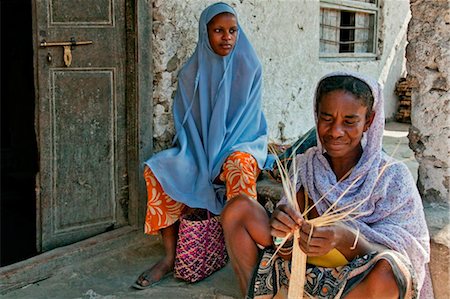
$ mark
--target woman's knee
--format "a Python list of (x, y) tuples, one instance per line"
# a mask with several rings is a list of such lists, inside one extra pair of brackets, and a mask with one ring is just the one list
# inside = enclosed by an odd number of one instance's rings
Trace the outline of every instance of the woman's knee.
[(245, 220), (245, 219), (251, 212), (255, 205), (259, 203), (247, 196), (242, 194), (236, 196), (232, 199), (228, 200), (221, 214), (221, 219), (222, 225), (225, 230), (225, 227), (230, 225), (240, 223)]
[(263, 246), (267, 246), (271, 244), (272, 240), (270, 233), (270, 229), (269, 218), (264, 208), (256, 200), (244, 195), (238, 195), (228, 201), (221, 215), (221, 220), (226, 239), (233, 239), (238, 236), (248, 236), (253, 242)]
[(392, 268), (390, 264), (387, 260), (382, 259), (377, 262), (374, 268), (374, 269), (379, 280), (382, 280), (391, 281), (396, 284), (395, 277)]
[(382, 290), (382, 292), (386, 298), (397, 298), (399, 293), (398, 286), (391, 266), (389, 262), (385, 260), (379, 260), (375, 266), (372, 270), (370, 274), (370, 278), (368, 281), (368, 287), (371, 293), (378, 293)]

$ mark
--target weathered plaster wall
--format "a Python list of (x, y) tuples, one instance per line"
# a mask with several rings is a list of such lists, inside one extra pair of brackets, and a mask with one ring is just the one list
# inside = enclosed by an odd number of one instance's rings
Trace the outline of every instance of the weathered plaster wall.
[[(409, 19), (409, 0), (379, 0), (381, 6), (379, 39), (380, 57), (376, 60), (352, 62), (319, 60), (319, 19), (320, 5), (319, 0), (305, 0), (287, 1), (279, 0), (267, 1), (245, 0), (226, 1), (236, 8), (241, 25), (255, 48), (263, 65), (264, 77), (263, 106), (270, 130), (270, 136), (273, 141), (290, 143), (313, 126), (312, 97), (314, 87), (319, 78), (330, 71), (346, 69), (360, 71), (379, 79), (385, 85), (386, 113), (389, 118), (396, 112), (397, 100), (393, 92), (395, 83), (404, 72), (404, 63), (407, 23)], [(179, 69), (193, 51), (197, 40), (198, 19), (202, 9), (214, 1), (197, 0), (193, 1), (161, 0), (153, 0), (153, 25), (154, 41), (153, 45), (154, 65), (154, 139), (155, 152), (169, 146), (174, 132), (171, 115), (171, 104), (176, 85), (176, 77)]]
[(449, 168), (450, 128), (449, 115), (450, 98), (449, 94), (450, 86), (450, 23), (449, 0), (443, 0), (425, 1), (421, 0), (411, 0), (412, 19), (409, 26), (408, 38), (409, 42), (407, 49), (407, 66), (408, 72), (414, 79), (414, 86), (412, 92), (412, 127), (410, 133), (410, 142), (419, 163), (419, 188), (424, 199), (434, 201), (449, 202), (450, 175)]

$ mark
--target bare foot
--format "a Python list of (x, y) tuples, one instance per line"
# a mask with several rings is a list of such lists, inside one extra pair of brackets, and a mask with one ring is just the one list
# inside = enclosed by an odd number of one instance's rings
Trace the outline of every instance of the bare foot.
[(149, 269), (143, 272), (138, 278), (133, 286), (136, 288), (147, 288), (153, 285), (161, 280), (166, 274), (170, 273), (173, 269), (173, 263), (169, 263), (165, 259), (161, 260), (155, 264)]

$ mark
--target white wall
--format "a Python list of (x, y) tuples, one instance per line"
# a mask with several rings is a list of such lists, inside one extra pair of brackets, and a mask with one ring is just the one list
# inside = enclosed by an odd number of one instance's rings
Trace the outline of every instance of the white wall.
[[(320, 5), (319, 0), (299, 0), (293, 1), (271, 0), (234, 0), (227, 2), (237, 10), (242, 27), (256, 50), (262, 63), (264, 75), (263, 106), (269, 126), (271, 139), (275, 142), (290, 143), (313, 126), (312, 103), (313, 90), (319, 78), (329, 72), (343, 69), (359, 71), (376, 78), (385, 85), (386, 116), (391, 119), (397, 110), (397, 101), (394, 91), (395, 83), (404, 72), (407, 23), (410, 17), (409, 0), (380, 0), (381, 11), (378, 38), (380, 42), (380, 55), (378, 60), (351, 62), (319, 60), (319, 23)], [(173, 134), (170, 108), (176, 81), (176, 75), (179, 69), (193, 51), (196, 43), (198, 31), (198, 19), (202, 9), (215, 1), (199, 1), (154, 0), (154, 41), (153, 48), (155, 67), (155, 82), (154, 98), (155, 110), (154, 127), (155, 149), (158, 150), (168, 146)]]

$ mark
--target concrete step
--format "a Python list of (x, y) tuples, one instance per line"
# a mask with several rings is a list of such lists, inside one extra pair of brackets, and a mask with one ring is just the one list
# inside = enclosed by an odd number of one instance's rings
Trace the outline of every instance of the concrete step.
[[(223, 268), (204, 280), (193, 284), (187, 283), (172, 277), (166, 278), (154, 287), (144, 290), (137, 290), (131, 287), (138, 275), (164, 256), (164, 250), (159, 237), (147, 237), (140, 231), (139, 235), (135, 235), (132, 240), (125, 239), (109, 252), (105, 250), (110, 246), (96, 249), (103, 252), (103, 254), (84, 259), (77, 259), (75, 263), (60, 268), (47, 277), (43, 277), (42, 280), (29, 284), (0, 296), (3, 299), (20, 299), (24, 298), (37, 299), (47, 299), (51, 298), (60, 299), (119, 299), (145, 298), (178, 299), (182, 298), (203, 299), (225, 299), (240, 298), (240, 293), (234, 273), (229, 263)], [(87, 249), (80, 245), (80, 250)]]

